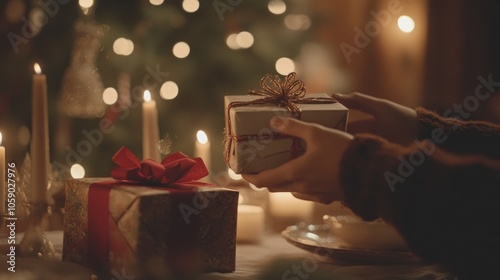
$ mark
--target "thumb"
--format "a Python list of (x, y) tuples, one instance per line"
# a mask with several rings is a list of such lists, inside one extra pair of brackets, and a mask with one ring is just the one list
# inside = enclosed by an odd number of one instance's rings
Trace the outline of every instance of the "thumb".
[(382, 103), (382, 99), (367, 95), (355, 92), (356, 93), (344, 94), (335, 93), (331, 96), (350, 109), (359, 110), (372, 115), (376, 115), (380, 110)]
[(270, 124), (271, 128), (281, 133), (301, 138), (304, 138), (306, 129), (311, 124), (289, 117), (285, 117), (273, 116), (270, 120)]

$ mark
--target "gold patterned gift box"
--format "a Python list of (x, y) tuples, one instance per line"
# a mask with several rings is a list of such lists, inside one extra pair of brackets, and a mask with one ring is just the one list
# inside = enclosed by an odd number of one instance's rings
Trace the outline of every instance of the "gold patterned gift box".
[[(165, 188), (135, 185), (104, 178), (68, 179), (66, 186), (66, 198), (64, 232), (63, 260), (80, 264), (110, 275), (130, 275), (145, 279), (154, 275), (168, 275), (177, 273), (194, 272), (230, 272), (235, 270), (235, 247), (238, 192), (216, 187), (201, 187), (184, 189), (174, 188)], [(89, 194), (89, 190), (94, 187), (104, 187), (109, 197), (96, 193)], [(104, 206), (107, 198), (108, 209), (97, 209)]]

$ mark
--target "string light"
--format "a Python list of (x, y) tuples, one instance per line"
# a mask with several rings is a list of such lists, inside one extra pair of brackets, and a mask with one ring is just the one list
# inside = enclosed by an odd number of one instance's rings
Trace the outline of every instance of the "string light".
[(398, 20), (398, 26), (401, 31), (405, 33), (411, 33), (415, 28), (415, 24), (414, 20), (410, 17), (405, 15), (401, 16), (400, 16)]
[(164, 3), (164, 0), (149, 0), (150, 3), (155, 6), (158, 6)]
[(231, 34), (227, 37), (226, 42), (227, 46), (232, 49), (235, 50), (240, 48), (236, 40), (236, 38), (238, 34), (234, 33), (232, 34)]
[(94, 4), (94, 0), (79, 0), (79, 2), (78, 2), (81, 8), (87, 9), (91, 8)]
[(178, 86), (175, 82), (171, 81), (165, 81), (167, 82), (163, 83), (160, 89), (160, 95), (163, 99), (167, 100), (171, 100), (178, 96), (179, 90)]
[(287, 75), (290, 73), (295, 71), (295, 64), (292, 59), (285, 57), (281, 57), (283, 58), (280, 58), (276, 61), (275, 68), (278, 73), (282, 75)]
[(250, 32), (246, 31), (242, 31), (244, 32), (240, 32), (236, 37), (236, 42), (239, 47), (244, 49), (249, 48), (253, 45), (254, 41), (254, 37), (253, 36)]
[(173, 54), (178, 58), (184, 58), (188, 56), (190, 52), (190, 48), (188, 44), (185, 42), (179, 42), (175, 44), (173, 48)]
[(115, 40), (113, 44), (113, 51), (118, 55), (128, 56), (132, 53), (134, 49), (134, 45), (132, 41), (128, 39), (124, 38), (119, 38)]
[(285, 17), (284, 22), (285, 25), (288, 29), (293, 30), (305, 30), (309, 29), (311, 25), (311, 21), (310, 17), (306, 15), (296, 14), (290, 14)]
[(117, 102), (118, 98), (118, 94), (117, 90), (111, 87), (107, 87), (103, 92), (103, 96), (102, 96), (104, 103), (108, 105), (112, 105)]
[(197, 0), (184, 0), (182, 4), (183, 9), (187, 12), (189, 13), (193, 13), (197, 11), (199, 9), (200, 5), (199, 1)]
[(286, 5), (283, 1), (279, 0), (271, 0), (268, 5), (268, 8), (271, 13), (278, 15), (283, 14), (286, 10)]

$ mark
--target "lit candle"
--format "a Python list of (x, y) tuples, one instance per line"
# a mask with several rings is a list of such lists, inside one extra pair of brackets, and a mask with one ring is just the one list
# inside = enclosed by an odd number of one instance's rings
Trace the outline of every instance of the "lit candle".
[(290, 220), (292, 222), (297, 222), (302, 221), (306, 222), (311, 219), (314, 204), (312, 202), (298, 199), (294, 197), (291, 193), (284, 192), (282, 193), (270, 193), (269, 198), (269, 207), (270, 213), (274, 218)]
[(210, 142), (207, 135), (204, 131), (200, 130), (199, 130), (196, 135), (197, 139), (195, 147), (195, 157), (199, 157), (202, 158), (208, 170), (211, 171), (211, 159), (210, 146)]
[(158, 147), (159, 143), (158, 111), (157, 111), (156, 102), (151, 98), (151, 94), (147, 89), (144, 93), (144, 100), (142, 108), (143, 134), (142, 133), (143, 155), (144, 160), (145, 159), (149, 158), (160, 162), (160, 155)]
[(263, 234), (264, 230), (264, 212), (262, 208), (258, 206), (250, 205), (238, 205), (237, 224), (237, 241), (245, 243), (254, 243), (259, 242)]
[(33, 75), (32, 104), (32, 129), (31, 152), (32, 169), (31, 180), (31, 184), (32, 202), (47, 203), (48, 170), (49, 164), (49, 145), (48, 122), (47, 93), (47, 89), (46, 76), (42, 72), (40, 67), (37, 63), (33, 66), (36, 73)]
[(6, 213), (5, 212), (5, 201), (6, 203), (5, 196), (6, 187), (5, 168), (5, 149), (2, 145), (2, 134), (0, 131), (0, 214)]

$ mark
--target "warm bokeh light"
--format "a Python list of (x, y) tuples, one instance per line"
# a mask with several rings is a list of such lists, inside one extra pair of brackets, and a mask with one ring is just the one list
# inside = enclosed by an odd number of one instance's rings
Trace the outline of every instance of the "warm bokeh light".
[(85, 8), (87, 9), (92, 7), (94, 3), (94, 0), (79, 0), (79, 2), (78, 2), (80, 6), (80, 7)]
[(164, 0), (149, 0), (149, 2), (153, 5), (158, 6), (164, 3)]
[(232, 33), (227, 37), (226, 42), (227, 46), (232, 49), (235, 50), (240, 48), (237, 42), (236, 43), (236, 38), (238, 34), (234, 33)]
[(311, 26), (311, 19), (310, 17), (306, 15), (302, 15), (301, 17), (302, 23), (301, 30), (306, 30), (310, 28)]
[(26, 12), (26, 5), (23, 0), (12, 0), (7, 3), (4, 12), (5, 10), (5, 18), (8, 22), (12, 23), (16, 23), (21, 21), (24, 16)]
[(34, 70), (36, 74), (41, 74), (42, 72), (40, 65), (37, 63), (35, 63), (34, 66)]
[(254, 39), (253, 35), (249, 32), (245, 31), (241, 32), (236, 36), (236, 41), (237, 45), (241, 48), (249, 48), (253, 45), (254, 41)]
[(117, 90), (111, 87), (107, 87), (103, 92), (103, 96), (102, 96), (104, 103), (108, 105), (112, 105), (117, 102), (118, 98), (118, 94)]
[(133, 51), (134, 49), (134, 45), (132, 41), (128, 39), (124, 38), (119, 38), (115, 40), (113, 44), (113, 50), (116, 54), (126, 56), (130, 55)]
[(199, 1), (197, 0), (184, 0), (182, 4), (183, 9), (187, 12), (190, 13), (196, 12), (199, 9), (200, 5)]
[(292, 59), (285, 57), (281, 57), (283, 58), (280, 58), (276, 61), (275, 68), (278, 73), (282, 75), (287, 75), (290, 73), (295, 71), (295, 64)]
[(228, 175), (231, 179), (236, 180), (241, 180), (242, 178), (243, 177), (239, 174), (236, 174), (232, 169), (228, 168)]
[(286, 4), (281, 0), (271, 0), (268, 5), (268, 8), (271, 13), (278, 15), (283, 14), (286, 10)]
[(400, 16), (398, 20), (398, 26), (401, 31), (407, 33), (411, 33), (415, 28), (415, 24), (414, 20), (410, 17), (405, 15), (401, 16)]
[(2, 140), (3, 140), (1, 131), (0, 134), (0, 145), (2, 145)]
[(167, 82), (163, 83), (160, 89), (160, 95), (163, 99), (167, 100), (171, 100), (178, 96), (179, 90), (178, 86), (175, 82), (171, 81), (165, 81)]
[(29, 28), (31, 29), (30, 33), (30, 37), (33, 37), (37, 35), (45, 25), (46, 24), (47, 16), (44, 10), (43, 11), (40, 7), (34, 6), (29, 12), (28, 16), (30, 24), (29, 23)]
[(151, 100), (151, 94), (149, 90), (145, 90), (144, 93), (143, 98), (145, 102), (150, 102)]
[(288, 15), (287, 15), (284, 20), (284, 23), (286, 27), (292, 30), (300, 30), (302, 25), (302, 21), (300, 17), (300, 16), (292, 14)]
[(311, 25), (311, 21), (310, 17), (306, 15), (296, 14), (290, 14), (285, 17), (284, 22), (285, 25), (288, 29), (293, 30), (305, 30), (309, 29)]
[(178, 58), (184, 58), (188, 56), (190, 52), (190, 48), (188, 44), (185, 42), (179, 42), (175, 44), (173, 48), (173, 54)]
[(208, 142), (208, 138), (206, 133), (202, 130), (198, 130), (196, 135), (197, 139), (198, 142), (202, 144), (207, 144)]
[(30, 136), (30, 131), (28, 127), (24, 125), (20, 127), (18, 131), (18, 140), (21, 145), (25, 146), (29, 144), (31, 135)]
[(85, 170), (83, 166), (79, 164), (75, 164), (71, 166), (70, 171), (72, 177), (76, 179), (79, 179), (84, 177), (85, 175)]
[(238, 196), (238, 205), (241, 205), (243, 202), (243, 197), (240, 193)]

